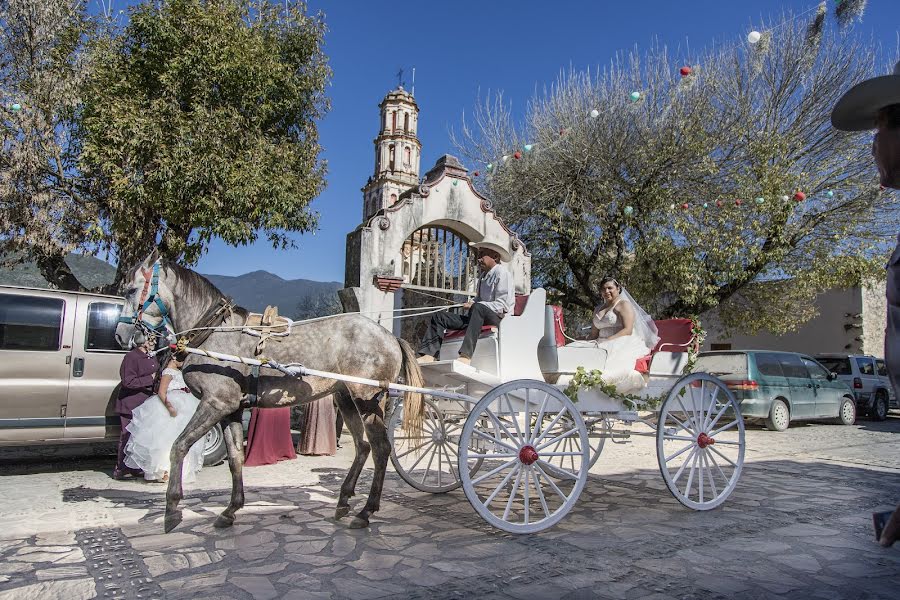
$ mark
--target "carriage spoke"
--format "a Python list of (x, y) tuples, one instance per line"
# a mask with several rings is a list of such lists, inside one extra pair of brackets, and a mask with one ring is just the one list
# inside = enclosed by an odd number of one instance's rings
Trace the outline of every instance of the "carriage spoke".
[[(432, 452), (429, 460), (427, 464), (425, 472), (422, 477), (421, 482), (423, 486), (433, 463), (436, 454), (439, 454), (439, 452), (437, 453)], [(416, 463), (416, 464), (424, 458), (424, 453), (423, 455)], [(409, 470), (413, 472), (415, 465)]]
[(397, 459), (402, 458), (415, 451), (431, 443), (431, 438), (422, 438), (427, 440), (419, 445), (415, 447), (408, 450), (402, 454), (397, 455)]
[(564, 415), (565, 410), (561, 410), (551, 421), (549, 425), (546, 428), (542, 429), (541, 434), (533, 440), (532, 445), (535, 445), (541, 441), (553, 428), (556, 424)]
[(517, 453), (491, 454), (481, 454), (472, 453), (468, 454), (468, 458), (479, 458), (487, 460), (491, 460), (507, 458), (518, 457)]
[(578, 427), (574, 427), (550, 440), (540, 445), (535, 447), (535, 450), (539, 452), (543, 449), (557, 441), (573, 433), (578, 433)]
[(694, 474), (695, 473), (698, 455), (698, 453), (694, 453), (690, 468), (687, 485), (685, 490), (684, 495), (689, 498), (690, 496), (690, 491), (692, 487)]
[(676, 474), (673, 478), (673, 483), (677, 483), (677, 481), (680, 477), (696, 452), (696, 446), (692, 445), (693, 449), (679, 469)]
[(547, 401), (550, 396), (544, 392), (544, 398), (541, 403), (535, 422), (535, 426), (533, 431), (529, 438), (528, 443), (533, 445), (535, 442), (535, 436), (537, 436), (544, 414), (546, 406)]
[(530, 509), (530, 494), (529, 492), (531, 484), (530, 469), (527, 465), (524, 469), (525, 475), (523, 483), (524, 487), (523, 491), (524, 503), (524, 521), (526, 525), (529, 523)]
[[(502, 431), (513, 443), (505, 443), (500, 440), (495, 438), (498, 442), (502, 443), (512, 449), (518, 452), (518, 443), (521, 439), (515, 437), (503, 423), (493, 412), (489, 412), (489, 416), (498, 429)], [(514, 442), (516, 446), (512, 446)]]
[(722, 477), (725, 482), (726, 487), (730, 480), (730, 479), (725, 473), (716, 461), (714, 456), (709, 452), (708, 458), (716, 468)]
[(583, 453), (579, 452), (571, 452), (564, 451), (560, 452), (541, 452), (541, 457), (552, 456), (560, 457), (571, 456), (579, 456)]
[(538, 471), (542, 474), (544, 479), (558, 495), (562, 498), (563, 502), (568, 501), (568, 496), (562, 492), (552, 479), (540, 466), (540, 461), (534, 464), (534, 465)]
[(482, 475), (477, 478), (472, 480), (472, 483), (476, 485), (485, 479), (494, 475), (506, 468), (507, 468), (518, 462), (518, 457), (517, 457), (500, 466)]
[(498, 444), (514, 452), (518, 453), (518, 448), (517, 448), (506, 442), (484, 432), (477, 429), (473, 431), (474, 434)]
[(696, 424), (691, 414), (684, 406), (681, 400), (680, 396), (676, 396), (676, 399), (689, 423), (693, 426), (690, 430), (692, 434), (696, 428), (697, 429)]
[[(524, 421), (524, 425), (526, 429), (526, 434), (523, 438), (523, 440), (530, 440), (532, 436), (532, 428), (531, 424), (529, 406), (530, 395), (530, 391), (527, 387), (525, 391), (524, 414), (525, 419)], [(530, 480), (530, 476), (528, 479)]]
[(704, 461), (706, 462), (708, 473), (709, 479), (709, 483), (713, 494), (713, 498), (718, 497), (718, 491), (714, 481), (712, 466), (710, 459), (709, 453), (704, 452)]
[(715, 386), (712, 394), (709, 406), (707, 410), (707, 416), (708, 418), (704, 420), (703, 426), (705, 431), (709, 426), (708, 421), (709, 421), (715, 407), (718, 396), (720, 389), (718, 386)]
[(666, 434), (664, 434), (664, 439), (667, 441), (671, 440), (676, 441), (684, 441), (693, 442), (697, 440), (693, 437), (681, 436)]
[(695, 446), (695, 440), (691, 439), (689, 444), (679, 450), (673, 454), (665, 458), (665, 462), (667, 463), (689, 449)]
[(673, 414), (671, 412), (667, 414), (667, 418), (670, 418), (675, 421), (678, 426), (692, 436), (696, 435), (693, 429), (690, 428)]
[(705, 465), (704, 454), (701, 450), (698, 454), (698, 459), (699, 479), (698, 483), (699, 495), (699, 502), (702, 504), (704, 500), (704, 481), (705, 477), (704, 475)]
[(727, 401), (722, 407), (713, 421), (709, 424), (708, 429), (712, 429), (718, 422), (730, 405)]
[(506, 521), (508, 520), (509, 513), (515, 498), (518, 491), (519, 484), (521, 480), (522, 470), (520, 466), (517, 471), (516, 479), (506, 504), (503, 514), (503, 520)]
[[(710, 433), (710, 437), (713, 437), (720, 433), (738, 425), (739, 421), (736, 419), (728, 424)], [(715, 441), (720, 444), (719, 440)], [(726, 442), (721, 442), (722, 444)]]
[(542, 509), (546, 517), (550, 516), (550, 510), (547, 503), (546, 499), (541, 488), (540, 481), (540, 476), (536, 470), (532, 469), (531, 474), (532, 474)]
[(516, 439), (520, 441), (523, 440), (523, 435), (518, 422), (517, 413), (513, 410), (510, 398), (509, 398), (508, 394), (503, 394), (503, 398), (505, 398), (507, 403), (508, 411), (509, 409), (510, 420), (512, 420), (517, 435)]
[(724, 460), (729, 463), (732, 467), (737, 468), (737, 464), (736, 464), (730, 459), (717, 450), (716, 448), (712, 446), (710, 446), (706, 447), (716, 454), (718, 455)]
[(505, 488), (508, 482), (514, 474), (518, 473), (521, 466), (519, 462), (515, 466), (498, 485), (487, 499), (483, 503), (485, 507), (488, 507), (500, 491)]
[(538, 459), (537, 463), (542, 464), (547, 468), (551, 469), (553, 471), (561, 473), (573, 480), (577, 479), (577, 474), (572, 472), (568, 471), (561, 467), (557, 467), (541, 459)]

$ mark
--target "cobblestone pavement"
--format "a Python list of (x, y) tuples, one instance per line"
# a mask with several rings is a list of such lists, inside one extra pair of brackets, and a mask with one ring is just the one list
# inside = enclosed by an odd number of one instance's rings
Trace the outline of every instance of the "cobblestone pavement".
[[(745, 473), (731, 498), (717, 510), (701, 513), (685, 509), (670, 496), (659, 475), (652, 438), (632, 438), (628, 444), (608, 444), (575, 508), (557, 527), (537, 535), (515, 536), (494, 530), (479, 519), (460, 490), (442, 496), (413, 491), (390, 470), (381, 507), (369, 530), (348, 530), (345, 522), (332, 521), (338, 488), (353, 451), (346, 446), (336, 457), (309, 457), (244, 471), (248, 502), (232, 530), (214, 530), (213, 518), (227, 503), (230, 481), (226, 465), (203, 470), (197, 483), (186, 489), (184, 521), (172, 534), (162, 534), (163, 485), (110, 479), (110, 458), (2, 462), (0, 472), (0, 599), (58, 598), (289, 599), (346, 598), (705, 598), (895, 598), (900, 578), (900, 548), (882, 549), (873, 542), (871, 512), (893, 508), (900, 499), (900, 413), (883, 423), (863, 421), (852, 427), (821, 424), (795, 426), (783, 434), (750, 428)], [(365, 471), (358, 490), (367, 490), (372, 471)]]

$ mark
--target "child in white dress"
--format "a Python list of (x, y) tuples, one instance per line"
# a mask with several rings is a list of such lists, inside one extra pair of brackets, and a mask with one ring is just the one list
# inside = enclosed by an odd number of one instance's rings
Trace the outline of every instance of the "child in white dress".
[[(171, 447), (192, 417), (199, 403), (187, 387), (181, 372), (182, 363), (173, 358), (161, 374), (158, 394), (150, 397), (134, 410), (132, 420), (127, 429), (131, 434), (126, 449), (125, 465), (142, 470), (147, 481), (168, 481)], [(193, 481), (203, 465), (204, 437), (191, 447), (183, 463), (183, 481)]]

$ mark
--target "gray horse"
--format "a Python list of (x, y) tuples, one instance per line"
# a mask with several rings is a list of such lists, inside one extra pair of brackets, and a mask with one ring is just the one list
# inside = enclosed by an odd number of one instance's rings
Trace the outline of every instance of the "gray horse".
[[(224, 295), (204, 277), (159, 257), (155, 250), (143, 263), (134, 268), (127, 280), (122, 316), (135, 315), (135, 323), (121, 322), (116, 329), (116, 340), (125, 347), (139, 329), (158, 327), (168, 317), (176, 333), (206, 325), (220, 329), (189, 344), (202, 349), (252, 358), (258, 339), (240, 331), (249, 313), (240, 307), (219, 312)], [(422, 387), (423, 379), (411, 346), (368, 318), (358, 314), (347, 314), (324, 320), (295, 325), (290, 336), (269, 342), (264, 356), (283, 364), (300, 363), (309, 368), (385, 382), (395, 382), (401, 374), (407, 385)], [(391, 448), (384, 419), (385, 399), (382, 389), (317, 377), (295, 378), (263, 367), (258, 376), (258, 407), (269, 408), (303, 404), (334, 394), (340, 409), (354, 440), (356, 456), (341, 488), (335, 515), (338, 519), (349, 513), (358, 477), (372, 447), (375, 471), (368, 499), (363, 509), (352, 520), (350, 528), (368, 527), (370, 515), (378, 509)], [(244, 457), (241, 418), (241, 398), (250, 387), (251, 369), (243, 364), (221, 362), (191, 353), (184, 364), (184, 380), (200, 401), (199, 408), (172, 446), (170, 475), (166, 497), (165, 532), (169, 532), (181, 522), (182, 462), (190, 447), (220, 421), (227, 420), (223, 425), (233, 485), (230, 503), (215, 521), (215, 527), (228, 527), (234, 524), (235, 512), (244, 505), (242, 470)], [(403, 427), (414, 431), (421, 427), (423, 405), (419, 394), (406, 394)]]

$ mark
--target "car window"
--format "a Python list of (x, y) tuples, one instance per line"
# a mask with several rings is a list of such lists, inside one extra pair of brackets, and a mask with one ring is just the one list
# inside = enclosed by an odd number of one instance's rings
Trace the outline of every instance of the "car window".
[(747, 355), (742, 352), (726, 352), (718, 353), (713, 352), (709, 353), (701, 353), (698, 358), (694, 368), (694, 372), (704, 372), (719, 376), (723, 375), (745, 377), (747, 373)]
[(843, 357), (817, 357), (818, 362), (824, 366), (827, 369), (839, 375), (852, 375), (852, 369), (849, 358)]
[(862, 375), (875, 375), (874, 361), (870, 358), (859, 357), (855, 359), (860, 373)]
[(85, 343), (85, 350), (101, 350), (124, 351), (116, 341), (115, 332), (121, 310), (121, 304), (109, 302), (94, 302), (89, 304), (87, 333)]
[(802, 361), (804, 365), (813, 379), (822, 380), (827, 380), (829, 376), (829, 372), (821, 365), (815, 361), (807, 357), (803, 357)]
[(882, 377), (887, 377), (888, 373), (886, 367), (885, 361), (878, 359), (877, 361), (876, 359), (877, 374)]
[(6, 294), (0, 294), (0, 350), (59, 351), (64, 309), (64, 299)]
[(784, 375), (781, 363), (778, 356), (779, 355), (767, 353), (756, 353), (754, 356), (759, 375), (776, 376), (780, 377)]
[(779, 354), (779, 358), (782, 365), (782, 369), (786, 377), (804, 378), (808, 378), (809, 374), (803, 362), (798, 355), (792, 354)]

